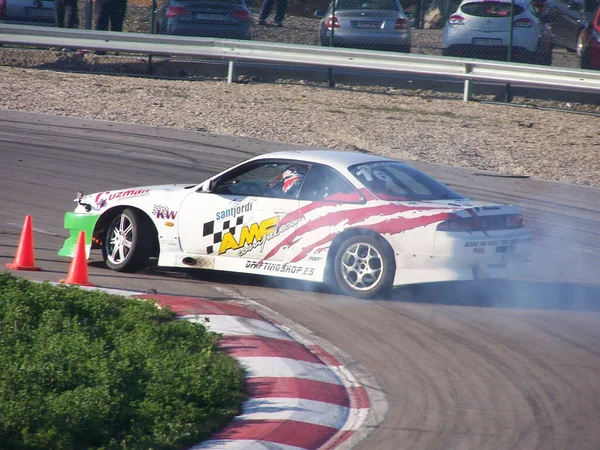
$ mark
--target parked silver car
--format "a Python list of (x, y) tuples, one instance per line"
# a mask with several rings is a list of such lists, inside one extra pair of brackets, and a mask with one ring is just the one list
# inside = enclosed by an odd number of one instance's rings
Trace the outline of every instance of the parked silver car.
[(412, 21), (410, 15), (404, 12), (399, 0), (336, 0), (335, 9), (332, 2), (327, 12), (320, 10), (316, 11), (315, 15), (322, 18), (320, 30), (320, 44), (327, 47), (332, 44), (331, 37), (333, 28), (333, 46), (342, 47), (409, 52), (411, 47), (411, 31)]
[(252, 39), (254, 28), (254, 20), (244, 0), (168, 0), (159, 8), (155, 32), (161, 34), (191, 36), (239, 39), (247, 40)]
[(55, 23), (54, 0), (0, 0), (0, 22), (7, 23), (16, 23), (28, 25), (46, 25), (53, 26)]
[(511, 27), (511, 0), (494, 1), (490, 0), (464, 0), (459, 6), (456, 12), (451, 14), (443, 31), (442, 44), (444, 56), (460, 56), (486, 59), (507, 60), (511, 34), (512, 29), (512, 54), (511, 61), (550, 65), (552, 61), (552, 34), (550, 28), (541, 20), (538, 10), (530, 0), (514, 0), (514, 7)]

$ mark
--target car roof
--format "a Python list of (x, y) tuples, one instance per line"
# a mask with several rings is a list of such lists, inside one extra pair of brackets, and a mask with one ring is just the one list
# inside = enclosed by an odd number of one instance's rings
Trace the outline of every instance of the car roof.
[(388, 158), (375, 155), (349, 151), (331, 150), (319, 149), (317, 150), (294, 150), (273, 152), (265, 154), (252, 158), (252, 161), (266, 159), (284, 159), (328, 165), (338, 170), (345, 170), (350, 166), (357, 164), (381, 161), (398, 161)]

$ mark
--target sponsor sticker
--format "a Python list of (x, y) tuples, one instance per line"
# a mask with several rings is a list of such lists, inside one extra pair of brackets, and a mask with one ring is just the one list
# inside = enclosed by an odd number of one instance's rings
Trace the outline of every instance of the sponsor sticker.
[(111, 191), (107, 191), (98, 193), (95, 198), (95, 202), (98, 207), (102, 208), (109, 201), (121, 199), (138, 197), (148, 195), (150, 191), (149, 189), (129, 189), (131, 190)]
[(284, 263), (275, 263), (262, 261), (250, 260), (246, 264), (246, 268), (253, 269), (266, 272), (280, 273), (286, 273), (300, 275), (311, 276), (314, 272), (314, 268), (310, 267), (306, 267), (301, 265), (290, 264)]
[(177, 211), (174, 211), (170, 210), (168, 206), (158, 205), (154, 205), (152, 212), (153, 215), (158, 219), (171, 220), (175, 220), (175, 219), (177, 215)]

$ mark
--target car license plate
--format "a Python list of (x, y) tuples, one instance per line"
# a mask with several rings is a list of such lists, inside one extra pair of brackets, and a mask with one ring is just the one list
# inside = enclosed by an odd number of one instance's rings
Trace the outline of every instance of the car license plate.
[(196, 15), (196, 19), (201, 20), (221, 20), (225, 17), (224, 16), (223, 14), (212, 14), (204, 13), (200, 13)]
[(476, 45), (480, 45), (497, 46), (502, 45), (502, 39), (486, 38), (473, 38), (473, 44)]
[(378, 21), (354, 21), (353, 24), (355, 28), (365, 28), (372, 29), (381, 28), (383, 23), (384, 22)]
[(55, 10), (46, 8), (47, 9), (41, 8), (26, 8), (26, 16), (30, 17), (45, 18), (52, 18), (54, 15), (54, 11)]

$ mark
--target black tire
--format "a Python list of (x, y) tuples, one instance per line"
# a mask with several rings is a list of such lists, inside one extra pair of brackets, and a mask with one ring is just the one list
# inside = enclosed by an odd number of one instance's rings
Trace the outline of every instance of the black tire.
[(356, 298), (368, 299), (386, 293), (391, 290), (395, 274), (395, 261), (393, 253), (387, 244), (370, 235), (359, 235), (351, 237), (342, 243), (337, 250), (333, 262), (333, 270), (337, 286), (345, 293)]
[(580, 62), (580, 68), (583, 69), (591, 69), (595, 68), (592, 65), (590, 57), (589, 49), (590, 48), (586, 46), (583, 50), (581, 55)]
[(139, 211), (131, 208), (126, 208), (113, 219), (106, 231), (102, 248), (103, 256), (105, 263), (110, 269), (121, 272), (134, 272), (147, 266), (152, 252), (152, 245), (155, 238), (152, 225), (147, 217)]
[(546, 51), (546, 53), (540, 53), (538, 60), (539, 64), (542, 65), (551, 66), (552, 64), (552, 58), (553, 54), (552, 52), (552, 48), (551, 45), (549, 51)]

